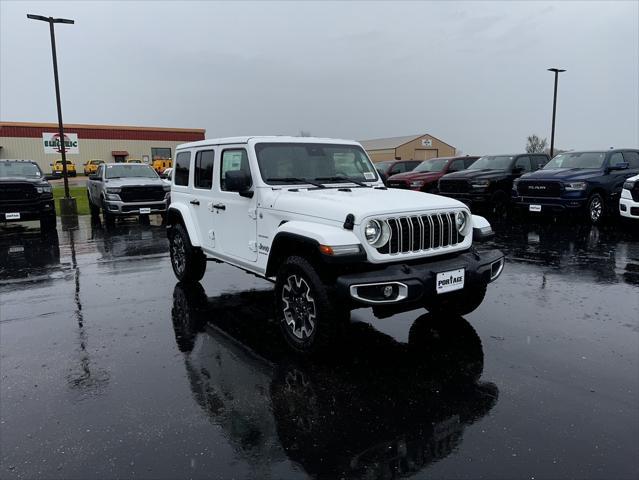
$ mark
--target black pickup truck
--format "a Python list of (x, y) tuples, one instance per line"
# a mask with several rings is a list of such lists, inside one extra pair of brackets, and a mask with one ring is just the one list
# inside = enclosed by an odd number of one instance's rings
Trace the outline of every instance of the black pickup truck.
[(439, 194), (459, 200), (467, 204), (473, 210), (484, 208), (498, 215), (503, 214), (510, 205), (511, 193), (513, 183), (517, 178), (526, 173), (535, 171), (543, 167), (549, 160), (548, 155), (541, 153), (532, 154), (524, 153), (522, 154), (482, 156), (465, 170), (445, 175), (439, 180)]
[(29, 160), (0, 160), (0, 222), (5, 222), (35, 220), (40, 220), (42, 230), (54, 229), (56, 224), (56, 217), (51, 185), (46, 181), (37, 163)]
[(621, 190), (626, 179), (639, 173), (639, 149), (613, 149), (612, 150), (567, 152), (555, 156), (542, 170), (522, 176), (514, 185), (512, 195), (515, 202), (523, 210), (532, 214), (570, 212), (583, 213), (586, 220), (593, 224), (601, 223), (607, 216), (617, 212)]

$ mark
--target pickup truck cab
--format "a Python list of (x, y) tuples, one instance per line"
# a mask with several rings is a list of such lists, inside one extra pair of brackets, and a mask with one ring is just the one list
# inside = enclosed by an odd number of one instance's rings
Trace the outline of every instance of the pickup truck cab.
[(620, 200), (619, 209), (621, 216), (634, 219), (639, 221), (639, 175), (627, 179), (623, 186)]
[(411, 171), (394, 175), (389, 177), (386, 183), (390, 188), (400, 188), (431, 193), (437, 193), (437, 184), (439, 179), (448, 173), (452, 173), (464, 170), (470, 167), (479, 157), (475, 156), (466, 156), (464, 157), (443, 157), (435, 158), (423, 161), (417, 167)]
[(462, 201), (472, 208), (484, 208), (498, 215), (505, 213), (510, 206), (511, 192), (514, 180), (526, 173), (538, 170), (549, 161), (549, 157), (545, 154), (527, 154), (495, 155), (483, 156), (474, 162), (468, 169), (445, 175), (438, 181), (439, 194)]
[(39, 220), (41, 225), (41, 230), (47, 230), (54, 229), (56, 225), (56, 215), (51, 185), (46, 181), (37, 163), (29, 160), (9, 160), (0, 160), (0, 222)]
[(145, 215), (157, 213), (165, 214), (170, 193), (170, 186), (165, 184), (150, 166), (143, 164), (107, 163), (99, 166), (96, 174), (89, 176), (87, 183), (87, 193), (91, 214), (96, 217), (102, 209), (105, 222), (109, 224), (113, 223), (115, 217), (137, 215)]
[(623, 184), (630, 177), (639, 173), (639, 150), (625, 149), (612, 149), (614, 150), (567, 152), (557, 155), (541, 170), (522, 176), (515, 185), (512, 194), (517, 205), (525, 211), (533, 214), (546, 213), (574, 212), (583, 213), (585, 219), (593, 224), (599, 224), (609, 215), (617, 212)]
[(463, 314), (474, 310), (482, 301), (488, 284), (500, 276), (504, 263), (502, 252), (494, 250), (479, 253), (473, 249), (473, 238), (490, 236), (492, 231), (486, 219), (472, 215), (465, 205), (455, 200), (423, 193), (386, 188), (361, 145), (354, 141), (300, 137), (239, 137), (207, 140), (177, 146), (167, 223), (171, 262), (176, 277), (183, 282), (197, 282), (204, 276), (208, 260), (227, 263), (275, 283), (276, 315), (285, 338), (295, 350), (306, 353), (330, 344), (330, 339), (354, 308), (369, 307), (412, 309), (420, 307)]

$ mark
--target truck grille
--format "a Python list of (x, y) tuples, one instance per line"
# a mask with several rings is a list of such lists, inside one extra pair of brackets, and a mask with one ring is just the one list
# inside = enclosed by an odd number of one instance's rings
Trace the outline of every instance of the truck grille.
[(639, 181), (635, 181), (635, 183), (633, 189), (632, 188), (631, 193), (633, 200), (639, 202)]
[(18, 201), (35, 199), (38, 195), (36, 189), (33, 185), (26, 183), (9, 183), (5, 184), (3, 182), (0, 186), (0, 201)]
[(468, 193), (470, 190), (470, 186), (468, 180), (462, 180), (442, 179), (439, 183), (439, 189), (441, 193)]
[(399, 180), (389, 180), (388, 183), (388, 187), (393, 188), (405, 189), (409, 189), (409, 185), (408, 182), (403, 181)]
[(164, 200), (165, 193), (162, 186), (132, 186), (130, 187), (122, 187), (120, 197), (123, 202), (136, 202), (159, 201)]
[(544, 181), (520, 181), (518, 184), (517, 189), (520, 196), (541, 197), (560, 197), (561, 195), (562, 187), (560, 182)]
[(442, 247), (451, 247), (464, 241), (464, 236), (457, 231), (455, 220), (455, 212), (448, 212), (439, 214), (398, 217), (388, 218), (384, 220), (390, 228), (390, 240), (383, 246), (376, 249), (381, 254), (393, 254), (417, 252)]

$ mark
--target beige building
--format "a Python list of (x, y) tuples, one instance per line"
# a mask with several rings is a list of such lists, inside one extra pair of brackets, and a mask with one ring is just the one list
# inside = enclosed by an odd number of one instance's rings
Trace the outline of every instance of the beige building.
[[(183, 143), (205, 139), (205, 129), (118, 126), (106, 125), (65, 124), (65, 145), (67, 145), (67, 159), (73, 162), (81, 174), (83, 164), (90, 159), (100, 159), (106, 162), (122, 162), (128, 159), (139, 159), (145, 162), (150, 162), (154, 159), (168, 159), (173, 158), (176, 146)], [(0, 122), (0, 160), (5, 158), (35, 160), (45, 174), (51, 171), (50, 164), (60, 157), (58, 127), (55, 123)]]
[(448, 157), (456, 155), (456, 148), (428, 134), (416, 135), (376, 139), (359, 141), (367, 152), (373, 162), (378, 162), (392, 160), (424, 160), (437, 157)]

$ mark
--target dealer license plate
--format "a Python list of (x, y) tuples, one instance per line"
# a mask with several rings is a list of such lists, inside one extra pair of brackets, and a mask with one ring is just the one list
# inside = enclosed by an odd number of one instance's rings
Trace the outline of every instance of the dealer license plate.
[(14, 212), (10, 213), (5, 213), (5, 219), (8, 220), (18, 220), (21, 218), (21, 214), (18, 212)]
[(532, 212), (541, 212), (542, 208), (541, 205), (538, 205), (533, 204), (529, 205), (529, 211)]
[(24, 246), (20, 245), (16, 246), (13, 246), (9, 247), (8, 253), (10, 254), (13, 253), (23, 253), (24, 251)]
[(448, 292), (463, 289), (465, 277), (465, 269), (460, 269), (438, 273), (436, 277), (436, 288), (437, 294), (447, 293)]
[(140, 208), (140, 214), (150, 214), (151, 212), (151, 208), (149, 207), (145, 207), (147, 208)]

